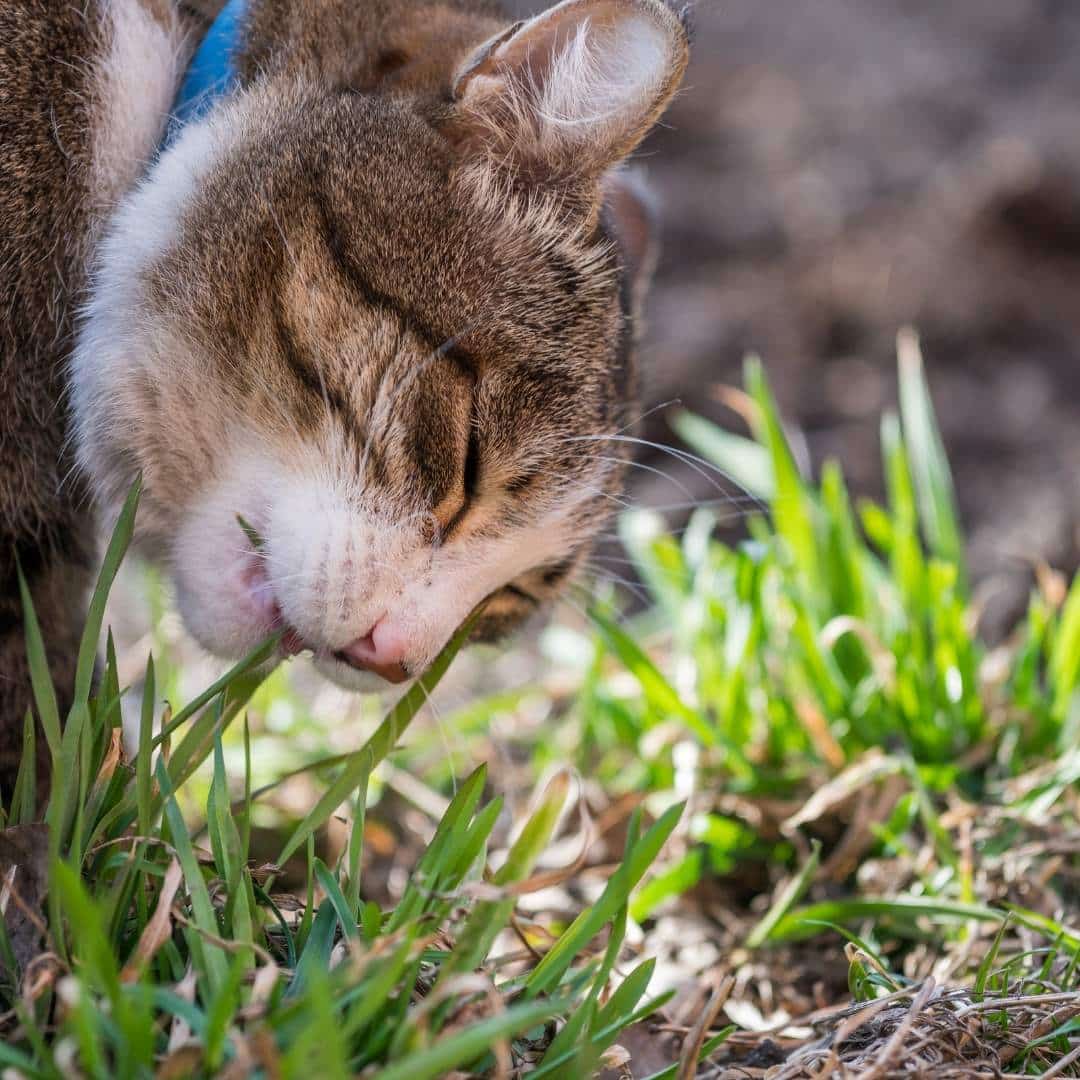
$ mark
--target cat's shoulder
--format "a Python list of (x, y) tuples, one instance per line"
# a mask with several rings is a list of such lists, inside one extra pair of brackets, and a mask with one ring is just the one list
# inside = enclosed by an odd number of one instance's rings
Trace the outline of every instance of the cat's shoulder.
[(8, 0), (0, 6), (0, 126), (3, 130), (3, 195), (12, 215), (20, 205), (51, 216), (66, 209), (71, 217), (100, 216), (137, 178), (157, 148), (189, 50), (194, 24), (171, 0)]

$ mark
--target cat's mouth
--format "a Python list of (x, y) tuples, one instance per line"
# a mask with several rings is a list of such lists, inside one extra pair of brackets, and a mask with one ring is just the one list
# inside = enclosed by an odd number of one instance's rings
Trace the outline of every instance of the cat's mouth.
[(253, 547), (242, 577), (244, 588), (259, 618), (267, 628), (267, 633), (282, 632), (278, 650), (286, 658), (309, 652), (318, 661), (332, 660), (357, 671), (370, 672), (391, 683), (401, 683), (411, 676), (404, 663), (384, 644), (385, 634), (379, 632), (378, 624), (366, 634), (341, 648), (332, 649), (306, 639), (302, 633), (287, 620), (275, 595), (272, 583), (267, 577), (265, 553)]

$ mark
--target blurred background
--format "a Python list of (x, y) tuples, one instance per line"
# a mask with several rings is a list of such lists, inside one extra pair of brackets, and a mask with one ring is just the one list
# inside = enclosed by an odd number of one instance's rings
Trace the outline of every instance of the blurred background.
[[(811, 4), (782, 0), (703, 0), (695, 7), (696, 41), (683, 92), (637, 159), (660, 201), (664, 248), (650, 303), (646, 361), (652, 404), (673, 400), (739, 430), (741, 422), (716, 399), (716, 384), (738, 384), (746, 352), (761, 354), (786, 417), (801, 428), (813, 464), (838, 456), (856, 492), (874, 494), (879, 488), (878, 416), (895, 396), (895, 336), (906, 323), (919, 331), (979, 579), (1004, 574), (997, 600), (1000, 621), (1027, 595), (1024, 581), (1011, 583), (1029, 559), (1045, 558), (1065, 570), (1076, 566), (1080, 495), (1080, 5), (1067, 0), (816, 0)], [(668, 505), (682, 497), (677, 487), (637, 469), (636, 496), (649, 505)], [(659, 455), (646, 460), (671, 472), (700, 498), (715, 495), (695, 472)], [(671, 442), (670, 405), (648, 416), (638, 434), (655, 441)]]

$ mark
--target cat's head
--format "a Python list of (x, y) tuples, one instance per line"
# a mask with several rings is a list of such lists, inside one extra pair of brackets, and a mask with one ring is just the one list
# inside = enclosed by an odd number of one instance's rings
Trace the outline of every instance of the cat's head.
[[(635, 148), (673, 95), (688, 58), (685, 26), (660, 0), (570, 0), (525, 23), (506, 28), (487, 16), (438, 16), (414, 25), (404, 44), (373, 46), (348, 78), (329, 77), (302, 49), (265, 49), (244, 87), (185, 128), (118, 211), (101, 253), (72, 383), (80, 461), (94, 482), (107, 517), (140, 471), (145, 485), (138, 534), (144, 550), (167, 562), (175, 578), (183, 619), (212, 653), (235, 658), (279, 626), (336, 681), (361, 686), (371, 671), (393, 680), (420, 673), (474, 607), (486, 601), (478, 633), (492, 638), (551, 597), (574, 571), (607, 518), (621, 484), (622, 454), (612, 439), (633, 416), (632, 295), (644, 259), (636, 204), (614, 168)], [(240, 514), (262, 539), (258, 550), (237, 522)], [(429, 50), (441, 48), (446, 75), (440, 80)], [(250, 56), (259, 57), (257, 8)]]

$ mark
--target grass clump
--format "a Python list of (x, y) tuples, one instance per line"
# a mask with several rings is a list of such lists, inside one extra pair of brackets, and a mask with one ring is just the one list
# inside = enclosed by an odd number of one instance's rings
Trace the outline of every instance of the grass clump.
[[(839, 463), (829, 460), (814, 480), (794, 451), (759, 361), (747, 361), (744, 394), (728, 394), (749, 423), (753, 438), (740, 437), (684, 412), (672, 422), (683, 439), (754, 498), (745, 538), (730, 544), (715, 537), (721, 518), (713, 508), (698, 507), (680, 537), (647, 512), (624, 516), (621, 534), (652, 602), (642, 614), (621, 621), (612, 607), (597, 609), (578, 701), (569, 714), (574, 734), (567, 739), (616, 795), (632, 790), (691, 798), (690, 829), (632, 911), (659, 933), (664, 901), (682, 893), (722, 899), (724, 926), (710, 935), (727, 950), (717, 970), (736, 974), (766, 1016), (782, 1019), (901, 993), (882, 1046), (908, 1012), (914, 1044), (949, 1011), (962, 1015), (989, 963), (999, 1000), (1049, 994), (1038, 1018), (975, 1009), (1001, 1037), (978, 1062), (1020, 1061), (1034, 1074), (1075, 1053), (1080, 1011), (1080, 853), (1080, 584), (1041, 567), (1026, 610), (1007, 641), (991, 649), (981, 638), (951, 477), (913, 334), (900, 338), (900, 411), (883, 419), (881, 437), (886, 500), (852, 502)], [(844, 1062), (865, 1066), (874, 1056), (868, 1028), (831, 1013), (833, 1027), (845, 1020), (859, 1053), (829, 1057), (828, 1041), (779, 1076), (840, 1075)], [(921, 1000), (918, 992), (944, 965), (949, 982)], [(1041, 1050), (1018, 1058), (1017, 1041), (1029, 1027)]]
[[(272, 892), (278, 867), (251, 861), (251, 741), (244, 721), (245, 775), (239, 798), (229, 789), (222, 740), (267, 673), (278, 642), (272, 638), (181, 710), (157, 709), (153, 658), (147, 663), (141, 707), (141, 742), (133, 761), (121, 751), (121, 689), (111, 636), (97, 686), (92, 676), (108, 593), (131, 536), (138, 499), (136, 487), (120, 516), (89, 611), (71, 712), (61, 724), (29, 595), (24, 592), (27, 641), (38, 711), (53, 770), (43, 823), (36, 822), (35, 727), (28, 718), (24, 762), (0, 832), (5, 917), (0, 926), (0, 1065), (22, 1076), (371, 1076), (386, 1080), (421, 1080), (459, 1070), (511, 1069), (528, 1060), (536, 1077), (586, 1075), (626, 1027), (653, 1012), (663, 1000), (647, 995), (651, 964), (638, 965), (612, 990), (630, 897), (680, 818), (677, 805), (648, 825), (638, 815), (630, 825), (622, 859), (597, 897), (565, 930), (508, 961), (495, 947), (566, 809), (569, 787), (564, 773), (547, 784), (495, 870), (488, 865), (503, 799), (486, 797), (483, 766), (463, 781), (421, 853), (400, 899), (388, 908), (366, 898), (362, 870), (368, 783), (440, 678), (471, 628), (467, 624), (361, 748), (340, 758), (325, 793), (282, 840), (278, 863), (306, 852), (306, 902)], [(342, 806), (351, 807), (349, 841), (332, 866), (315, 856), (315, 834)], [(205, 762), (212, 772), (203, 813), (188, 820), (176, 797)]]
[[(1075, 780), (1080, 741), (1080, 578), (1068, 587), (1057, 574), (1045, 573), (1009, 643), (992, 651), (979, 638), (950, 475), (914, 342), (905, 339), (901, 369), (901, 416), (886, 415), (881, 428), (888, 501), (852, 503), (838, 462), (826, 462), (816, 483), (798, 465), (759, 362), (747, 362), (745, 410), (755, 439), (732, 435), (689, 413), (675, 417), (674, 428), (695, 448), (755, 497), (758, 509), (748, 519), (749, 538), (733, 545), (712, 538), (719, 516), (710, 508), (697, 509), (679, 540), (651, 513), (630, 514), (623, 519), (622, 534), (653, 601), (647, 612), (625, 623), (601, 608), (578, 711), (582, 747), (615, 783), (661, 790), (674, 782), (673, 745), (689, 740), (698, 746), (698, 774), (733, 796), (795, 801), (830, 777), (846, 776), (848, 786), (818, 794), (818, 803), (890, 774), (903, 777), (910, 793), (891, 825), (892, 833), (927, 811), (933, 796), (956, 790), (974, 799), (1030, 769), (1055, 764), (1046, 789)], [(718, 865), (740, 862), (741, 831), (717, 825), (713, 831)], [(632, 685), (612, 677), (612, 658), (632, 676)], [(794, 825), (813, 820), (811, 806)], [(628, 774), (626, 749), (636, 761)]]

